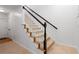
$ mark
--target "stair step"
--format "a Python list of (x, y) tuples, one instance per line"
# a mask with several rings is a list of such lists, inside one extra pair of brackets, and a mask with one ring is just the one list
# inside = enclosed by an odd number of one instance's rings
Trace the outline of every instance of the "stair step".
[[(38, 43), (42, 42), (43, 44), (44, 40), (44, 36), (41, 38), (42, 37), (36, 38), (35, 42)], [(49, 40), (51, 38), (47, 36), (46, 35), (46, 40)]]
[(27, 23), (26, 26), (26, 28), (29, 28), (30, 27)]
[(35, 30), (39, 29), (37, 30), (41, 29), (40, 30), (43, 28), (39, 27), (33, 27), (30, 29)]
[[(39, 32), (44, 32), (41, 29), (37, 29), (35, 28), (35, 29), (29, 29), (29, 28), (24, 29), (25, 31), (29, 33), (32, 32), (32, 33), (39, 33)], [(35, 29), (36, 29), (36, 30)]]
[[(56, 42), (50, 39), (48, 40), (47, 41), (47, 50), (49, 50), (49, 48)], [(43, 44), (45, 43), (41, 42), (40, 44), (40, 48), (39, 49), (43, 51), (44, 51), (44, 47)]]
[(30, 25), (26, 24), (26, 27), (30, 29), (31, 28), (38, 28), (39, 26), (35, 24)]
[(31, 33), (37, 32), (35, 33), (40, 32), (42, 31), (42, 32), (44, 31), (40, 29), (32, 30), (34, 29), (29, 29), (29, 32), (33, 32)]
[(29, 28), (27, 28), (24, 30), (28, 33), (30, 33)]
[(38, 33), (42, 32), (43, 34), (43, 30), (31, 30), (32, 33)]
[(28, 28), (28, 32), (41, 32), (42, 31), (43, 32), (41, 28), (39, 27), (34, 28), (30, 27), (32, 28)]
[(39, 37), (43, 37), (44, 35), (45, 34), (42, 33), (34, 35), (34, 37), (39, 38)]
[(33, 37), (37, 37), (44, 36), (44, 35), (43, 31), (32, 31), (34, 32), (30, 32), (30, 36)]
[(30, 27), (39, 27), (39, 25), (33, 24), (31, 24)]

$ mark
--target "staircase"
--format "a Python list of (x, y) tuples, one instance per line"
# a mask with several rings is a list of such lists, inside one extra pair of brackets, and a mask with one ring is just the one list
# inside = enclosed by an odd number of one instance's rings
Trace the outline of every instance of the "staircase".
[[(54, 25), (53, 25), (51, 23), (46, 20), (41, 16), (35, 12), (31, 9), (29, 7), (25, 8), (23, 5), (23, 9), (26, 10), (35, 20), (38, 21), (38, 23), (40, 23), (42, 25), (42, 27), (35, 23), (34, 21), (30, 20), (30, 23), (29, 20), (25, 21), (26, 22), (26, 24), (24, 24), (24, 28), (26, 32), (32, 40), (38, 50), (38, 49), (40, 50), (43, 51), (44, 54), (47, 54), (47, 52), (52, 45), (54, 45), (55, 41), (47, 34), (47, 31), (46, 31), (47, 30), (47, 22), (49, 24), (52, 26), (57, 30), (57, 27), (54, 26)], [(40, 18), (43, 19), (45, 22), (43, 23), (36, 17), (30, 11), (31, 11), (36, 14), (36, 15), (39, 16)], [(28, 9), (30, 9), (28, 10)], [(29, 11), (29, 10), (31, 10)], [(27, 9), (28, 8), (28, 9)]]
[[(44, 52), (44, 44), (43, 46), (44, 40), (44, 32), (42, 28), (38, 25), (34, 24), (32, 20), (31, 25), (26, 23), (25, 26), (25, 30), (26, 32), (35, 44), (36, 48)], [(56, 42), (53, 40), (52, 39), (50, 36), (46, 35), (47, 48), (47, 52), (51, 46)]]

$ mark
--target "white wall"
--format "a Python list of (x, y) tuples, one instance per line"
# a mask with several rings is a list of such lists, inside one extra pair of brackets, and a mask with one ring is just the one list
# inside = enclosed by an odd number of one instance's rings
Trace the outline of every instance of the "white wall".
[(24, 30), (24, 26), (22, 25), (26, 22), (23, 21), (25, 21), (23, 17), (24, 17), (23, 14), (22, 10), (20, 13), (17, 11), (15, 12), (10, 12), (9, 17), (9, 27), (7, 27), (11, 30), (7, 33), (9, 33), (9, 37), (12, 38), (13, 42), (14, 41), (23, 47), (27, 49), (31, 52), (33, 53), (37, 53), (40, 52), (39, 49), (38, 51), (34, 44), (31, 40), (27, 34)]
[(8, 37), (8, 15), (9, 14), (5, 13), (0, 12), (0, 38), (7, 37)]
[[(79, 47), (79, 40), (78, 42), (79, 38), (79, 20), (78, 22), (79, 18), (78, 19), (79, 15), (78, 13), (79, 13), (78, 9), (79, 11), (79, 7), (77, 6), (44, 6), (40, 5), (42, 6), (38, 5), (40, 6), (30, 6), (31, 8), (41, 15), (46, 19), (59, 28), (57, 29), (59, 30), (55, 30), (52, 26), (48, 25), (47, 30), (48, 34), (52, 36), (56, 41), (64, 43), (75, 46)], [(39, 52), (38, 51), (35, 47), (33, 43), (29, 38), (26, 33), (25, 31), (24, 33), (24, 29), (22, 24), (24, 24), (24, 18), (23, 13), (20, 13), (23, 11), (19, 11), (18, 13), (18, 9), (16, 12), (13, 11), (9, 13), (9, 22), (8, 26), (9, 26), (8, 29), (10, 29), (8, 32), (9, 38), (10, 36), (13, 40), (14, 41), (21, 45), (27, 49), (28, 48), (31, 52), (35, 53)], [(2, 26), (3, 28), (3, 25), (0, 25), (0, 28)], [(30, 18), (33, 20), (34, 20), (34, 18)], [(4, 27), (8, 27), (7, 26), (8, 25), (4, 26)], [(3, 31), (6, 33), (8, 31)], [(42, 21), (44, 20), (39, 19)], [(0, 24), (3, 22), (0, 21), (1, 22)], [(1, 14), (0, 16), (2, 17)], [(6, 22), (8, 21), (4, 21)], [(8, 23), (4, 23), (6, 24)]]
[[(52, 5), (54, 6), (50, 5), (30, 5), (29, 7), (31, 8), (42, 16), (53, 24), (57, 27), (58, 27), (58, 30), (56, 30), (49, 25), (48, 24), (47, 30), (48, 32), (56, 41), (71, 45), (79, 47), (79, 21), (77, 20), (79, 20), (78, 16), (79, 16), (78, 12), (79, 14), (79, 6), (75, 5), (72, 6), (70, 5), (71, 6), (67, 5), (61, 6), (63, 5), (58, 6)], [(41, 18), (40, 20), (42, 21)]]

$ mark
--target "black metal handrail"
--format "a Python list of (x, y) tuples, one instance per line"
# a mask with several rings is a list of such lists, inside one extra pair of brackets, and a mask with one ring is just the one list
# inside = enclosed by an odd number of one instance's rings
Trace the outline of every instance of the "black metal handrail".
[(48, 23), (56, 29), (59, 29), (57, 27), (52, 24), (43, 17), (30, 8), (27, 6), (26, 5), (27, 8), (38, 16)]
[(43, 26), (45, 25), (39, 20), (37, 19), (39, 18), (37, 18), (30, 12), (23, 6), (23, 10), (24, 9), (33, 17)]
[(46, 26), (47, 26), (45, 21), (44, 24), (39, 20), (38, 19), (37, 17), (36, 17), (23, 6), (23, 10), (24, 9), (34, 18), (44, 27), (44, 45), (43, 43), (44, 47), (44, 54), (47, 54), (47, 47), (46, 36)]

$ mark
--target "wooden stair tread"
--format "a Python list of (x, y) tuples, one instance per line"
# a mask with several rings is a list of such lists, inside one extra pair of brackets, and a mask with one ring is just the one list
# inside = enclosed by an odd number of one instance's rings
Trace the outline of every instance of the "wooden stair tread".
[(33, 29), (25, 28), (27, 29), (23, 29), (29, 32), (30, 34), (30, 32), (35, 33), (44, 32), (42, 30), (38, 29)]
[(30, 27), (34, 28), (38, 27), (39, 28), (41, 26), (37, 25), (30, 25)]
[(32, 37), (36, 37), (35, 38), (44, 36), (44, 35), (43, 31), (38, 31), (36, 32), (30, 32), (30, 36)]
[(43, 33), (42, 33), (38, 34), (36, 34), (35, 37), (45, 36), (44, 35)]
[(34, 29), (29, 29), (30, 32), (42, 32), (44, 31), (40, 29), (32, 30)]
[(39, 26), (37, 25), (30, 25), (26, 24), (26, 27), (30, 29), (31, 28), (39, 28)]
[(31, 32), (37, 32), (35, 33), (39, 32), (43, 32), (41, 27), (40, 27), (37, 25), (26, 25), (26, 31), (30, 33)]
[[(36, 38), (36, 43), (43, 43), (44, 39), (44, 37), (41, 41), (40, 39), (42, 38)], [(47, 40), (49, 40), (51, 38), (47, 36), (46, 39)]]
[[(47, 50), (49, 50), (49, 49), (55, 42), (53, 40), (49, 39), (48, 41), (47, 39)], [(43, 47), (43, 43), (40, 43), (40, 50), (44, 51)]]
[(41, 30), (41, 27), (33, 27), (30, 29), (35, 30)]

